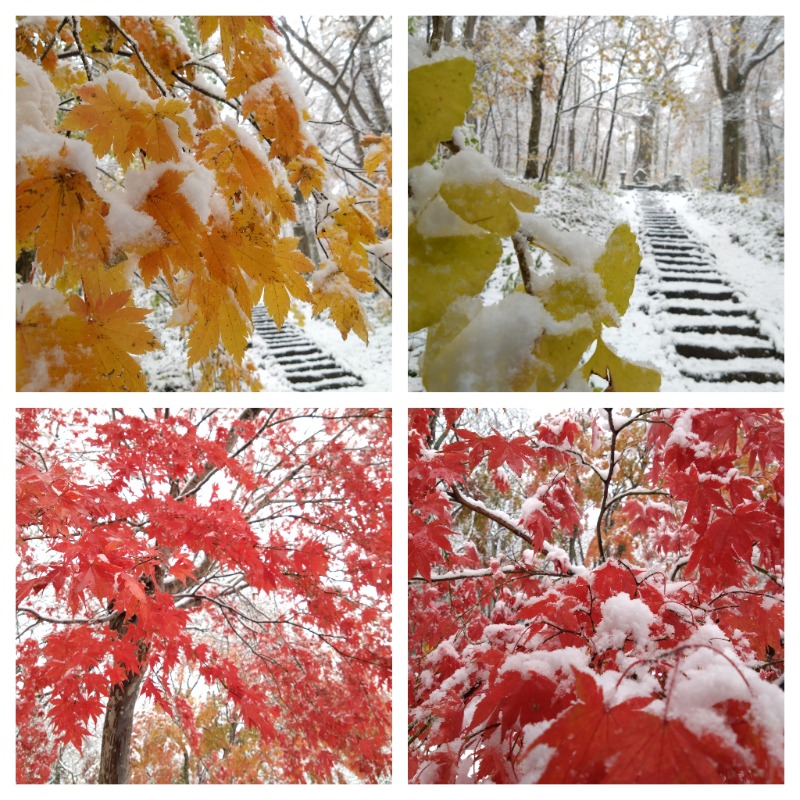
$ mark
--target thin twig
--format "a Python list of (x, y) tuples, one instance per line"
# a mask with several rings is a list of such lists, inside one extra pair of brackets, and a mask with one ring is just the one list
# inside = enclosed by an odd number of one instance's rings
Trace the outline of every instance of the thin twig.
[(44, 59), (54, 44), (58, 35), (62, 29), (69, 21), (69, 17), (65, 17), (59, 25), (52, 37), (46, 46), (39, 60), (41, 65), (43, 63)]
[(376, 284), (391, 298), (392, 297), (392, 293), (378, 278), (373, 275), (373, 279)]
[(168, 96), (168, 92), (165, 86), (163, 85), (139, 50), (137, 42), (117, 23), (113, 17), (106, 17), (112, 27), (116, 29), (123, 37), (127, 42), (136, 56), (163, 96)]
[(71, 26), (77, 49), (86, 72), (88, 81), (92, 82), (91, 66), (84, 50), (80, 35), (79, 17), (73, 16), (71, 19)]

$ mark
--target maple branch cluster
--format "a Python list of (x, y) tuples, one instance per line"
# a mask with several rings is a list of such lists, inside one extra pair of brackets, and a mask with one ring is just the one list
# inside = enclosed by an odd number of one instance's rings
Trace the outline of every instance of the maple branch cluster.
[(566, 783), (783, 782), (783, 420), (780, 410), (704, 409), (566, 411), (534, 423), (522, 412), (507, 412), (513, 421), (491, 427), (483, 414), (455, 409), (419, 409), (409, 413), (409, 697), (409, 775), (417, 782)]
[[(243, 358), (252, 329), (252, 308), (261, 301), (280, 328), (296, 301), (310, 303), (313, 315), (327, 311), (344, 339), (352, 330), (367, 343), (369, 327), (362, 299), (378, 289), (370, 270), (371, 251), (384, 256), (391, 233), (391, 139), (388, 134), (364, 136), (364, 171), (372, 181), (360, 194), (334, 195), (334, 175), (308, 129), (305, 97), (286, 65), (281, 38), (270, 17), (197, 17), (192, 24), (198, 42), (192, 47), (174, 19), (129, 17), (20, 18), (17, 25), (17, 273), (23, 280), (18, 297), (18, 389), (27, 390), (139, 391), (148, 388), (138, 358), (162, 347), (146, 320), (150, 310), (136, 305), (138, 285), (162, 284), (173, 308), (169, 324), (188, 328), (188, 365), (201, 364), (201, 389), (261, 388), (258, 377)], [(316, 232), (326, 257), (318, 266), (298, 249), (299, 239), (282, 233), (312, 194), (320, 201)], [(74, 58), (84, 67), (76, 73)]]

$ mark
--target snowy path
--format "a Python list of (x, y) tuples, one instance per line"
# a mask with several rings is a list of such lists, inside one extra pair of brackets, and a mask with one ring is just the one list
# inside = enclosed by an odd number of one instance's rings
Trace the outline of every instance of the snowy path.
[(266, 341), (270, 355), (283, 372), (293, 391), (303, 392), (346, 389), (364, 386), (361, 378), (343, 367), (330, 355), (326, 353), (315, 343), (305, 336), (293, 325), (287, 321), (279, 330), (262, 304), (253, 308), (253, 323), (255, 331)]
[(711, 249), (694, 235), (674, 210), (667, 208), (660, 194), (642, 190), (636, 193), (640, 225), (638, 233), (643, 252), (642, 273), (647, 275), (648, 312), (656, 329), (660, 332), (664, 359), (676, 366), (689, 389), (749, 388), (767, 390), (783, 388), (783, 354), (775, 345), (760, 317), (758, 309), (726, 277)]

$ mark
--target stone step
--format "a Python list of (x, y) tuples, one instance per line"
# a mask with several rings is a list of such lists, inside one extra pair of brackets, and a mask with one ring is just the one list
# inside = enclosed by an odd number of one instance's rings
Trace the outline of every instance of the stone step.
[(769, 341), (769, 338), (761, 332), (757, 326), (745, 326), (710, 324), (704, 324), (699, 322), (692, 326), (684, 325), (673, 326), (672, 330), (677, 333), (695, 333), (703, 335), (725, 335), (743, 337), (755, 338)]
[[(711, 383), (751, 383), (760, 385), (767, 384), (782, 384), (784, 380), (783, 374), (776, 372), (764, 372), (756, 370), (743, 370), (741, 371), (725, 371), (715, 374)], [(687, 370), (682, 372), (685, 376), (698, 382), (709, 382), (709, 376), (695, 371)]]
[(362, 379), (337, 363), (332, 355), (324, 353), (320, 347), (309, 339), (292, 323), (286, 322), (279, 330), (275, 322), (269, 316), (263, 306), (256, 306), (253, 310), (253, 321), (254, 329), (265, 341), (272, 357), (285, 375), (286, 379), (295, 391), (302, 392), (353, 389), (364, 385)]
[(728, 349), (720, 347), (683, 343), (677, 343), (674, 348), (678, 354), (688, 358), (722, 360), (729, 360), (740, 357), (762, 359), (780, 358), (780, 354), (773, 347), (744, 347)]
[(701, 300), (728, 300), (736, 302), (734, 293), (730, 291), (713, 292), (713, 291), (702, 292), (697, 290), (682, 290), (678, 291), (670, 290), (661, 290), (660, 293), (664, 298), (669, 300), (678, 299)]
[(752, 313), (745, 309), (730, 309), (715, 308), (712, 310), (706, 307), (687, 306), (683, 307), (670, 306), (663, 310), (667, 313), (677, 315), (702, 316), (741, 317), (747, 317), (752, 318)]
[(669, 283), (680, 282), (711, 284), (718, 284), (727, 286), (721, 278), (713, 277), (710, 275), (703, 275), (691, 276), (690, 274), (682, 275), (674, 275), (662, 274), (660, 277), (660, 281)]
[(655, 254), (654, 259), (657, 264), (680, 265), (703, 267), (709, 266), (708, 258), (702, 257), (698, 257), (674, 255), (665, 255)]

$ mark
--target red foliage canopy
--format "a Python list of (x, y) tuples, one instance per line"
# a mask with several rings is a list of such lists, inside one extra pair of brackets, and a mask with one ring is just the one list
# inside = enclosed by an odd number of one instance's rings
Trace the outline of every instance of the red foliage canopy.
[[(280, 765), (271, 764), (270, 779), (295, 782), (335, 780), (342, 766), (365, 780), (377, 780), (390, 769), (390, 651), (391, 539), (390, 412), (382, 410), (327, 411), (264, 409), (227, 410), (71, 411), (19, 410), (17, 442), (18, 782), (45, 782), (57, 752), (68, 742), (80, 749), (102, 715), (112, 687), (143, 673), (142, 693), (182, 726), (191, 745), (199, 739), (190, 702), (172, 688), (175, 670), (193, 671), (197, 693), (204, 684), (223, 692), (234, 720), (260, 733), (264, 754), (280, 754)], [(208, 780), (216, 779), (209, 763)]]
[(504, 433), (490, 427), (481, 413), (424, 409), (409, 413), (410, 576), (409, 625), (410, 776), (415, 782), (560, 783), (783, 782), (783, 419), (779, 410), (719, 409), (569, 411), (534, 423), (520, 411)]

